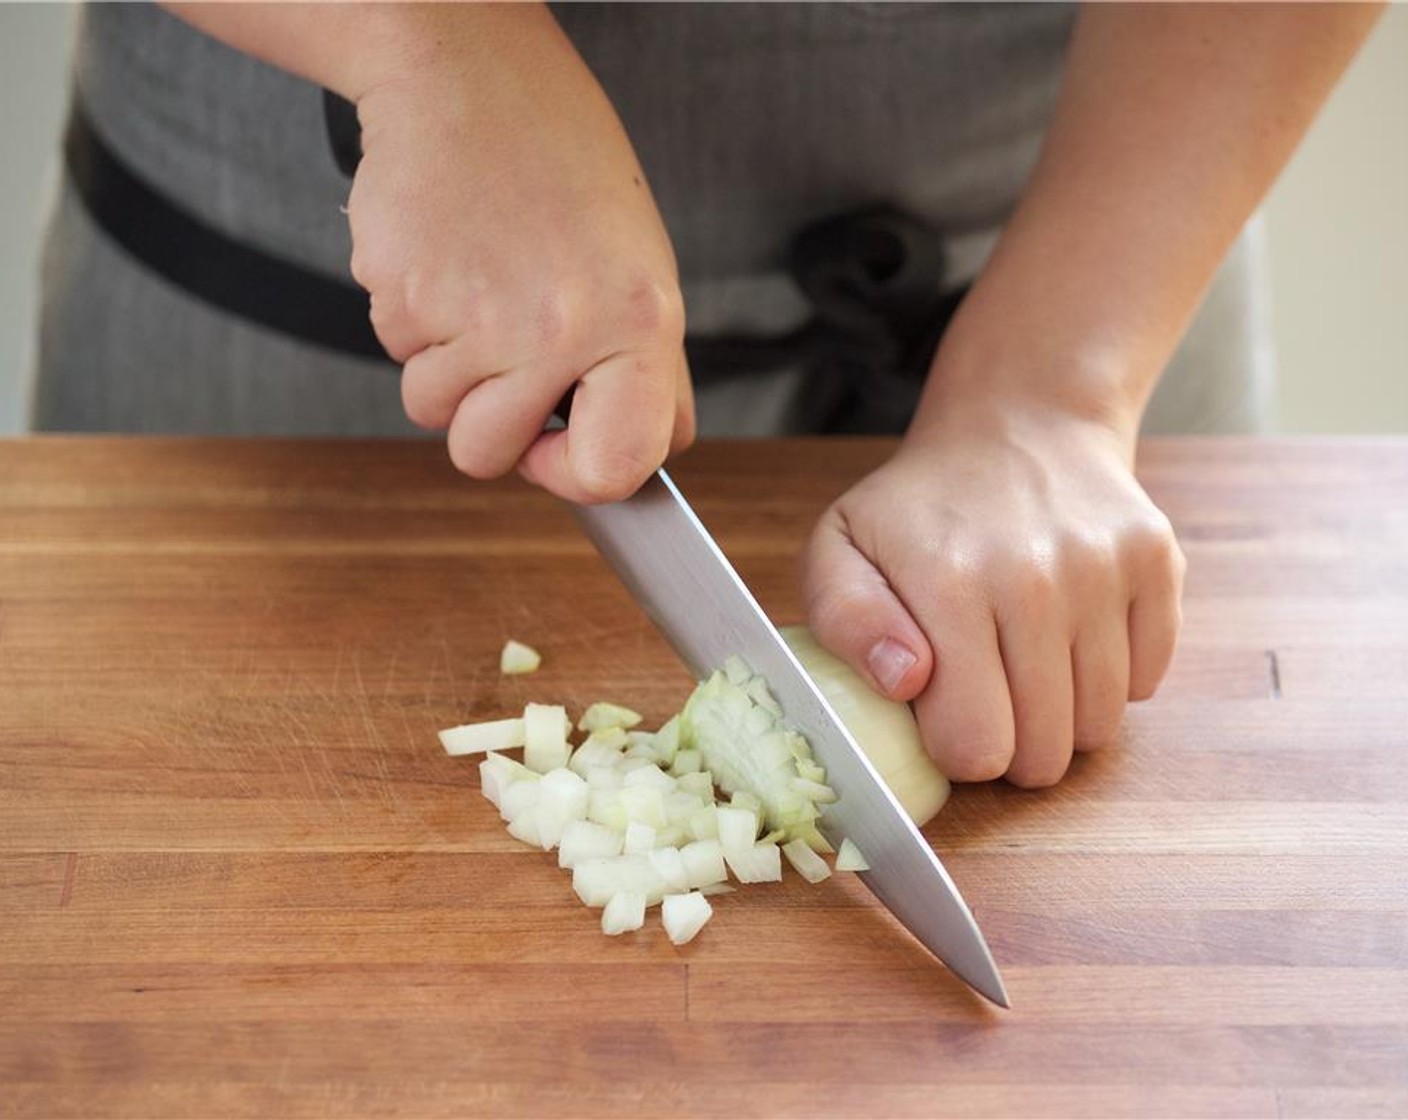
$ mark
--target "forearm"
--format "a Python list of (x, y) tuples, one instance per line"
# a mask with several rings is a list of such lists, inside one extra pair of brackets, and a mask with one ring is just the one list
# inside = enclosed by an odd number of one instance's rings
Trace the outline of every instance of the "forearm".
[(230, 46), (321, 85), (355, 102), (375, 87), (397, 81), (442, 59), (476, 50), (490, 53), (500, 49), (510, 41), (521, 47), (528, 31), (558, 40), (563, 37), (551, 15), (543, 4), (333, 3), (202, 3), (165, 2), (162, 6), (186, 22)]
[(976, 383), (1071, 407), (1133, 432), (1151, 391), (1223, 256), (1276, 177), (1379, 14), (1377, 5), (1200, 5), (1092, 4), (1082, 10), (1072, 42), (1057, 110), (1033, 178), (996, 251), (947, 337), (917, 420), (920, 429)]

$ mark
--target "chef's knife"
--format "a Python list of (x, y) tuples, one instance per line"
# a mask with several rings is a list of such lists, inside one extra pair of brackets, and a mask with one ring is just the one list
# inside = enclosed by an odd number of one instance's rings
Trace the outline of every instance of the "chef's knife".
[(584, 530), (697, 678), (707, 676), (736, 654), (765, 679), (783, 709), (785, 720), (806, 736), (840, 800), (827, 806), (818, 824), (829, 839), (848, 838), (861, 849), (871, 869), (860, 874), (867, 886), (917, 939), (974, 989), (1000, 1006), (1009, 1007), (1006, 991), (988, 947), (972, 915), (937, 856), (878, 775), (664, 470), (653, 475), (633, 497), (619, 503), (573, 507)]

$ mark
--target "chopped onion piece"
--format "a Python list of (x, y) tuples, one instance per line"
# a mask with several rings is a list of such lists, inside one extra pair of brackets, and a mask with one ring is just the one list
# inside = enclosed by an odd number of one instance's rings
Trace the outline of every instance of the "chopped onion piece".
[(781, 852), (777, 845), (759, 843), (746, 850), (731, 850), (725, 845), (722, 850), (727, 864), (736, 879), (743, 883), (781, 881)]
[(706, 772), (696, 771), (681, 775), (677, 779), (677, 790), (697, 796), (703, 804), (714, 804), (715, 796), (711, 775)]
[(536, 671), (541, 663), (541, 656), (537, 651), (523, 643), (511, 639), (506, 642), (500, 656), (500, 670), (502, 674), (511, 675), (530, 673)]
[(726, 659), (723, 669), (726, 679), (732, 684), (742, 686), (754, 675), (752, 670), (742, 658), (736, 655), (732, 655)]
[(558, 851), (558, 863), (561, 868), (572, 869), (577, 863), (587, 859), (610, 858), (621, 854), (623, 849), (623, 837), (619, 832), (595, 822), (586, 820), (576, 820), (568, 823), (563, 831)]
[(691, 749), (677, 750), (670, 767), (670, 772), (677, 776), (683, 776), (702, 770), (702, 759), (699, 751)]
[(692, 693), (682, 713), (681, 732), (682, 749), (699, 749), (702, 762), (725, 793), (733, 795), (736, 806), (756, 808), (769, 830), (784, 829), (789, 840), (810, 832), (803, 827), (816, 817), (816, 807), (804, 791), (793, 786), (797, 773), (797, 735), (779, 723), (773, 714), (757, 704), (744, 687), (731, 681), (726, 672), (716, 672)]
[(553, 845), (543, 841), (543, 818), (539, 805), (528, 805), (510, 819), (507, 824), (507, 829), (510, 835), (524, 843), (548, 851)]
[(679, 849), (674, 847), (655, 848), (646, 855), (652, 866), (671, 892), (683, 892), (689, 889), (688, 874)]
[(688, 888), (702, 888), (726, 881), (727, 871), (720, 842), (715, 839), (693, 841), (680, 849), (680, 855), (684, 866)]
[(634, 769), (625, 775), (623, 782), (625, 788), (643, 787), (659, 791), (662, 795), (674, 792), (677, 780), (653, 764)]
[(525, 747), (524, 764), (531, 769), (544, 774), (549, 771), (567, 766), (570, 754), (566, 736), (568, 725), (565, 709), (561, 706), (530, 703), (524, 709)]
[(630, 821), (626, 806), (622, 803), (620, 791), (615, 789), (592, 788), (589, 793), (587, 819), (613, 829), (624, 834)]
[(754, 703), (768, 712), (776, 719), (781, 719), (783, 715), (782, 708), (773, 696), (767, 685), (766, 681), (760, 676), (755, 676), (745, 684), (746, 690)]
[(795, 870), (810, 883), (817, 883), (829, 877), (832, 873), (825, 861), (801, 839), (790, 841), (782, 845), (781, 850)]
[(831, 787), (809, 779), (799, 776), (791, 779), (791, 787), (815, 804), (830, 804), (838, 800), (837, 794)]
[(823, 767), (811, 760), (797, 759), (796, 766), (798, 775), (807, 780), (819, 783), (826, 783), (826, 772)]
[(700, 887), (700, 893), (706, 896), (711, 896), (734, 893), (737, 889), (728, 883), (716, 883)]
[(440, 731), (438, 737), (447, 754), (457, 756), (502, 751), (524, 746), (524, 722), (521, 717), (467, 724)]
[(590, 790), (585, 780), (566, 768), (559, 768), (544, 775), (540, 783), (540, 794), (538, 805), (540, 838), (545, 849), (557, 846), (568, 823), (586, 819), (589, 804)]
[(644, 923), (646, 904), (646, 895), (640, 892), (624, 891), (612, 895), (603, 909), (601, 924), (604, 933), (612, 936), (640, 929)]
[(644, 895), (648, 906), (659, 902), (667, 892), (664, 882), (645, 854), (634, 854), (602, 859), (582, 860), (573, 868), (573, 888), (584, 903), (591, 907), (606, 906), (612, 895), (624, 892), (638, 892)]
[(654, 744), (660, 764), (668, 766), (672, 764), (676, 756), (679, 746), (679, 726), (680, 718), (678, 714), (669, 719), (654, 735)]
[(663, 925), (672, 943), (678, 945), (684, 944), (693, 939), (712, 916), (712, 908), (707, 899), (699, 892), (691, 892), (687, 894), (673, 894), (664, 898), (662, 908)]
[(663, 797), (659, 789), (639, 785), (623, 787), (617, 794), (629, 821), (637, 821), (658, 829), (666, 827), (668, 823), (663, 806)]
[(657, 830), (656, 841), (656, 848), (673, 847), (679, 847), (691, 839), (686, 829), (677, 825), (668, 825), (661, 829)]
[(596, 766), (615, 766), (624, 756), (624, 748), (626, 744), (625, 733), (616, 728), (611, 731), (593, 733), (571, 754), (568, 767), (581, 776), (586, 777), (589, 770)]
[(870, 869), (869, 865), (860, 849), (849, 839), (843, 839), (835, 863), (836, 869), (840, 871), (866, 871)]
[(729, 806), (750, 811), (761, 818), (763, 814), (763, 805), (760, 799), (748, 791), (739, 789), (733, 792)]
[(540, 795), (541, 780), (532, 782), (526, 781), (516, 781), (504, 788), (501, 793), (499, 805), (501, 815), (504, 820), (508, 821), (518, 816), (526, 809), (537, 806)]
[(490, 752), (480, 764), (481, 790), (485, 797), (497, 807), (502, 808), (502, 796), (505, 789), (515, 782), (525, 780), (539, 781), (541, 775), (529, 770), (520, 763), (503, 755)]
[(718, 829), (717, 806), (709, 805), (692, 816), (688, 823), (688, 832), (695, 840), (718, 839)]
[(607, 702), (598, 702), (589, 706), (577, 725), (577, 729), (592, 732), (608, 728), (633, 728), (641, 722), (643, 717), (638, 713), (626, 707)]
[(716, 812), (718, 837), (726, 855), (731, 851), (738, 852), (746, 852), (751, 850), (756, 841), (758, 830), (757, 816), (747, 809), (717, 807)]
[(627, 827), (624, 834), (624, 851), (628, 854), (647, 853), (656, 847), (656, 830), (651, 826), (637, 822), (630, 822)]

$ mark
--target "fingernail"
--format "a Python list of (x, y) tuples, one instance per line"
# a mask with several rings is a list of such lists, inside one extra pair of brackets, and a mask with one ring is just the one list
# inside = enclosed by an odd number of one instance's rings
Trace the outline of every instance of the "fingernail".
[(868, 656), (868, 666), (872, 675), (887, 695), (892, 694), (917, 659), (916, 655), (904, 645), (888, 637), (875, 644)]

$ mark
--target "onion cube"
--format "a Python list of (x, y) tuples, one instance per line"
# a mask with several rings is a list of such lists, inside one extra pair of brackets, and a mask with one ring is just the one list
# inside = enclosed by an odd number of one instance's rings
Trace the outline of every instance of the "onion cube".
[(572, 869), (577, 863), (587, 859), (610, 858), (622, 853), (623, 837), (616, 831), (592, 821), (578, 820), (568, 823), (563, 831), (558, 852), (558, 863), (561, 868)]
[(843, 839), (842, 843), (835, 862), (836, 869), (840, 871), (865, 871), (871, 868), (860, 849), (850, 839)]
[(624, 891), (612, 895), (603, 909), (601, 926), (604, 933), (612, 936), (640, 929), (644, 923), (646, 904), (646, 895), (640, 892)]
[(673, 892), (683, 892), (688, 890), (688, 878), (685, 866), (679, 848), (668, 847), (655, 849), (646, 854), (653, 868), (665, 883), (667, 889)]
[(562, 706), (528, 703), (525, 708), (523, 719), (525, 732), (525, 749), (524, 764), (533, 770), (542, 773), (567, 766), (570, 754), (566, 736), (568, 724), (565, 710)]
[(500, 659), (500, 670), (502, 674), (512, 675), (535, 672), (541, 664), (541, 656), (537, 651), (523, 643), (510, 639), (506, 643), (501, 652)]
[(577, 725), (577, 729), (592, 732), (607, 728), (632, 728), (639, 724), (643, 717), (638, 713), (626, 707), (606, 702), (598, 702), (589, 706)]
[(829, 877), (832, 873), (825, 861), (801, 839), (794, 839), (782, 846), (781, 850), (795, 870), (810, 883), (817, 883)]
[(460, 756), (493, 751), (502, 751), (524, 746), (525, 742), (524, 722), (520, 717), (461, 725), (438, 732), (438, 737), (447, 754), (453, 756)]
[(735, 878), (742, 883), (781, 881), (781, 852), (777, 845), (759, 843), (744, 851), (731, 850), (726, 847), (722, 848), (725, 859)]
[(727, 873), (721, 843), (715, 839), (693, 841), (679, 850), (684, 866), (688, 888), (700, 888), (726, 881)]
[(672, 943), (678, 945), (684, 944), (693, 939), (712, 916), (712, 906), (700, 892), (691, 892), (687, 894), (672, 894), (663, 899), (662, 918), (665, 929)]
[(748, 809), (719, 806), (716, 811), (718, 837), (726, 855), (732, 851), (741, 852), (751, 851), (758, 834), (758, 819), (755, 813)]
[(642, 854), (650, 851), (656, 847), (656, 830), (651, 826), (637, 822), (630, 822), (627, 827), (624, 836), (624, 851), (629, 854)]
[(667, 892), (664, 883), (646, 855), (636, 854), (580, 861), (573, 869), (573, 888), (584, 904), (594, 907), (606, 906), (612, 895), (623, 892), (639, 892), (645, 896), (647, 905), (659, 902)]

